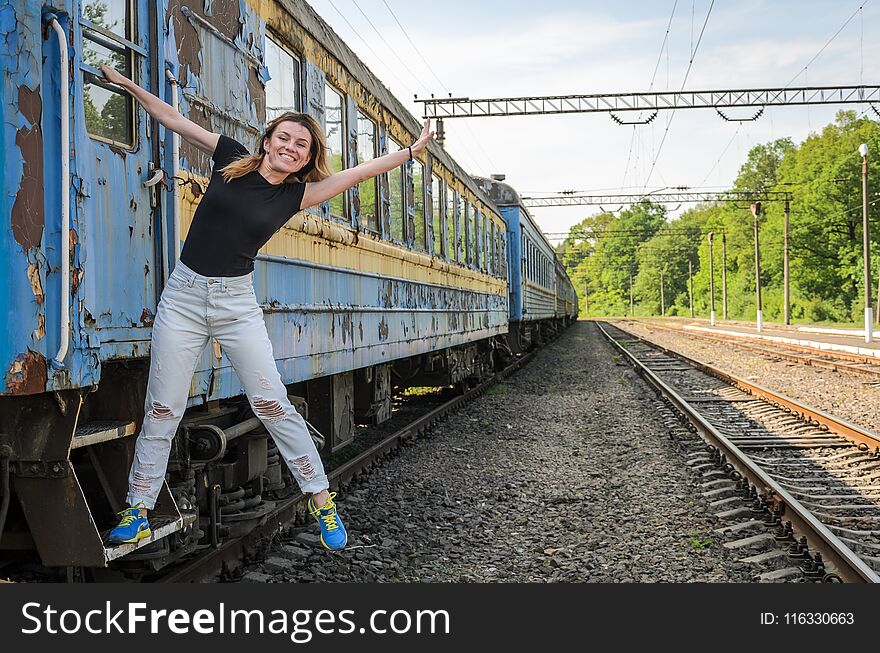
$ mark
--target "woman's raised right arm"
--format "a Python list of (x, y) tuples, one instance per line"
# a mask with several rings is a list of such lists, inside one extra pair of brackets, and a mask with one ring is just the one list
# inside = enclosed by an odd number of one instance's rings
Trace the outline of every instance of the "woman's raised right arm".
[(149, 114), (167, 128), (178, 134), (187, 141), (210, 155), (214, 153), (220, 135), (207, 130), (186, 118), (171, 106), (151, 93), (145, 90), (109, 66), (102, 66), (100, 70), (107, 81), (123, 88), (131, 94), (144, 108)]

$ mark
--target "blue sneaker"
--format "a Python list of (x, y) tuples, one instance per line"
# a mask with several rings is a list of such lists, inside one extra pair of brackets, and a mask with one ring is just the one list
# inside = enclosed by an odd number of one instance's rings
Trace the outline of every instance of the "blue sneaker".
[(141, 510), (147, 511), (145, 506), (142, 502), (134, 506), (119, 512), (118, 514), (121, 518), (120, 522), (108, 535), (108, 540), (112, 543), (116, 544), (137, 542), (139, 540), (150, 536), (151, 532), (147, 517), (139, 515)]
[(333, 499), (336, 497), (336, 493), (331, 493), (325, 505), (319, 509), (316, 509), (311, 498), (308, 501), (308, 510), (316, 519), (319, 522), (321, 530), (321, 542), (327, 548), (333, 550), (341, 550), (346, 546), (347, 540), (347, 532), (339, 516)]

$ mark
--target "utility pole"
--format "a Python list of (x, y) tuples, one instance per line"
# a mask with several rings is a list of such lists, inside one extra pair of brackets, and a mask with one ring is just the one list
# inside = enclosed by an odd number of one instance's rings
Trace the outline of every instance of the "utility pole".
[(865, 342), (870, 344), (873, 340), (872, 331), (873, 326), (872, 303), (871, 291), (870, 246), (868, 215), (867, 157), (868, 151), (867, 144), (860, 144), (859, 153), (862, 157), (863, 232), (864, 281), (865, 291), (864, 309), (865, 313)]
[(585, 303), (585, 316), (589, 316), (589, 309), (588, 290), (588, 286), (586, 280), (585, 283), (584, 287)]
[(709, 246), (709, 254), (710, 294), (710, 325), (715, 326), (716, 319), (715, 304), (714, 279), (713, 246), (713, 240), (714, 234), (710, 231), (707, 235)]
[(688, 281), (689, 285), (689, 297), (690, 317), (694, 319), (694, 312), (693, 289), (693, 280), (692, 263), (689, 259), (688, 263), (689, 271)]
[(726, 233), (722, 233), (722, 292), (723, 314), (723, 320), (728, 320), (728, 305), (727, 282), (726, 248)]
[(634, 317), (634, 306), (633, 283), (633, 272), (631, 264), (629, 270), (629, 288), (630, 310), (630, 317)]
[(664, 283), (664, 270), (662, 267), (660, 270), (660, 288), (661, 310), (661, 316), (665, 316), (665, 306)]
[(790, 287), (789, 264), (789, 229), (790, 207), (790, 202), (785, 199), (784, 206), (784, 232), (783, 236), (784, 274), (784, 295), (783, 299), (784, 307), (784, 325), (790, 325)]
[(760, 202), (756, 202), (751, 205), (751, 210), (754, 217), (755, 262), (756, 286), (756, 327), (759, 334), (763, 329), (762, 310), (760, 273), (760, 258), (759, 235), (759, 218), (761, 206)]

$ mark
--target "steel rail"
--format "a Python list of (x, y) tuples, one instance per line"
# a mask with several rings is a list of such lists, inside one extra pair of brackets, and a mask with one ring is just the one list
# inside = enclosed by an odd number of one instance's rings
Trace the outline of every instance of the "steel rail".
[[(711, 424), (692, 406), (614, 338), (597, 322), (598, 328), (612, 344), (630, 360), (636, 370), (686, 417), (705, 441), (722, 452), (731, 465), (780, 509), (796, 533), (807, 538), (808, 545), (821, 553), (830, 577), (835, 575), (846, 582), (859, 582), (880, 583), (880, 577), (808, 510)], [(880, 444), (880, 437), (820, 411), (806, 406), (761, 387), (744, 381), (704, 363), (674, 352), (629, 332), (624, 331), (628, 336), (714, 375), (732, 382), (745, 391), (778, 405), (786, 406), (810, 419), (840, 427), (844, 438), (859, 433), (861, 438), (870, 439), (876, 445)]]
[[(264, 517), (260, 525), (250, 532), (238, 538), (229, 541), (193, 560), (182, 563), (161, 576), (156, 582), (163, 583), (198, 582), (229, 569), (230, 564), (234, 564), (246, 557), (263, 541), (279, 531), (281, 526), (303, 512), (308, 497), (301, 494), (283, 501), (281, 505)], [(410, 423), (327, 474), (332, 487), (351, 479), (360, 472), (370, 467), (373, 462), (397, 447), (402, 441), (415, 437), (439, 419), (480, 395), (487, 389), (511, 374), (531, 360), (535, 354), (531, 351), (464, 394), (456, 397)]]

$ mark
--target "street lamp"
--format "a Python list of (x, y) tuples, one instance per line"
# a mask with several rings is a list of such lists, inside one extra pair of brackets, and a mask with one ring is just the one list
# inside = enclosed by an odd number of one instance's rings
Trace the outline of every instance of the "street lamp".
[(873, 316), (872, 311), (870, 257), (870, 247), (868, 217), (867, 161), (868, 145), (863, 143), (859, 147), (858, 151), (862, 158), (863, 232), (863, 254), (864, 258), (865, 310), (865, 343), (871, 343), (873, 339), (872, 334)]

